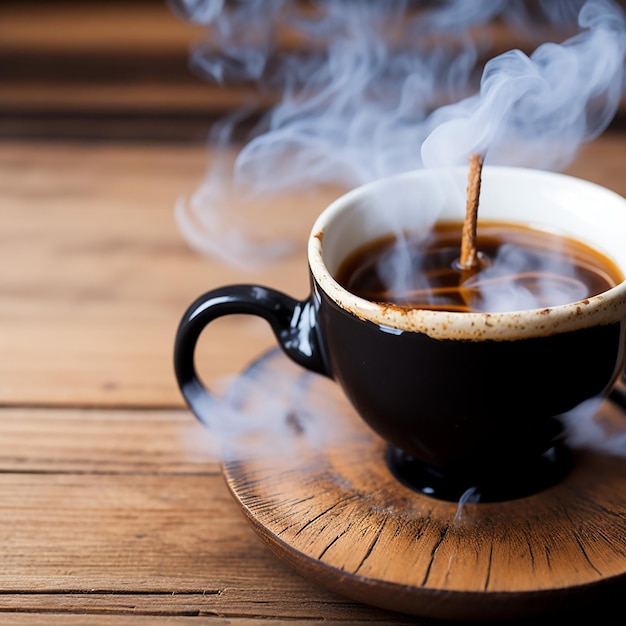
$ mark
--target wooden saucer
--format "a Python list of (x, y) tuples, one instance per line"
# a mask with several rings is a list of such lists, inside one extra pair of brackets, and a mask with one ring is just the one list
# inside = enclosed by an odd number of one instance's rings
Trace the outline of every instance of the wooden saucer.
[[(268, 398), (272, 398), (270, 435), (261, 441), (232, 446), (223, 470), (228, 486), (257, 533), (275, 554), (304, 576), (339, 594), (377, 607), (424, 617), (465, 620), (523, 618), (582, 606), (626, 581), (626, 458), (591, 450), (576, 449), (573, 468), (560, 483), (532, 496), (498, 503), (450, 503), (421, 495), (397, 482), (384, 461), (385, 445), (355, 414), (334, 382), (302, 371), (279, 352), (271, 352), (244, 373), (247, 410), (253, 420)], [(601, 427), (623, 433), (626, 428), (626, 416), (608, 401), (598, 414)], [(283, 394), (284, 404), (275, 402)]]

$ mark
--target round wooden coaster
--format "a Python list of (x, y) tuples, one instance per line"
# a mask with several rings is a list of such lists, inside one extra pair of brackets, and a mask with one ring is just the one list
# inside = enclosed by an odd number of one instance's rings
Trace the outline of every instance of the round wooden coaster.
[[(271, 418), (266, 436), (243, 437), (231, 447), (222, 468), (229, 488), (252, 525), (272, 551), (302, 575), (339, 594), (381, 608), (425, 617), (466, 620), (523, 618), (581, 606), (626, 581), (626, 459), (593, 450), (576, 449), (572, 469), (558, 484), (531, 496), (499, 503), (448, 503), (415, 492), (394, 479), (384, 460), (385, 445), (357, 416), (333, 381), (303, 372), (279, 353), (271, 352), (245, 372), (242, 390), (251, 419), (258, 420), (257, 435), (264, 432), (264, 410)], [(597, 415), (603, 431), (625, 431), (623, 412), (608, 404)]]

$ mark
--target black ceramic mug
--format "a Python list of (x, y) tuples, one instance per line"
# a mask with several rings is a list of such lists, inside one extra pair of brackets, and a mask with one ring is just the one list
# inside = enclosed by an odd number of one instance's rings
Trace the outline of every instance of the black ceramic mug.
[(267, 319), (283, 352), (301, 366), (335, 380), (364, 421), (388, 443), (387, 461), (392, 472), (405, 484), (423, 493), (451, 500), (472, 489), (483, 501), (518, 497), (548, 486), (567, 470), (570, 459), (561, 417), (582, 408), (592, 413), (612, 387), (625, 366), (626, 276), (626, 199), (608, 189), (566, 175), (520, 168), (487, 167), (483, 169), (478, 229), (482, 221), (503, 221), (563, 234), (589, 244), (611, 260), (623, 277), (601, 294), (554, 306), (495, 312), (460, 312), (407, 307), (360, 298), (337, 282), (336, 271), (350, 252), (385, 234), (425, 227), (439, 221), (464, 219), (466, 170), (421, 170), (377, 181), (356, 189), (334, 201), (316, 220), (307, 243), (312, 294), (301, 301), (263, 285), (225, 285), (200, 296), (186, 311), (177, 330), (174, 360), (177, 380), (185, 400), (196, 415), (202, 418), (210, 393), (197, 374), (194, 364), (195, 344), (208, 322), (228, 314), (251, 314)]

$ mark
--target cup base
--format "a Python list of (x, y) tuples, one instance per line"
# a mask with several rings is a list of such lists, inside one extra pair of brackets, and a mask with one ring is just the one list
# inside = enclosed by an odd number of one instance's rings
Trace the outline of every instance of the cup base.
[(457, 502), (496, 502), (512, 500), (532, 495), (550, 487), (560, 481), (568, 471), (572, 463), (571, 451), (563, 443), (558, 443), (541, 455), (528, 461), (522, 466), (516, 466), (515, 471), (504, 471), (499, 467), (479, 478), (471, 478), (467, 475), (447, 474), (414, 458), (396, 447), (389, 445), (386, 450), (385, 459), (390, 470), (396, 479), (404, 485), (422, 494), (441, 500)]

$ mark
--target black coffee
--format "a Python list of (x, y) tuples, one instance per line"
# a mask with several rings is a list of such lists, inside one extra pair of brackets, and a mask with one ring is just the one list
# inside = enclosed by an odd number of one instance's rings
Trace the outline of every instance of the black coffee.
[(389, 302), (406, 307), (468, 312), (497, 312), (549, 307), (578, 301), (605, 291), (621, 282), (625, 278), (617, 266), (602, 254), (580, 241), (552, 233), (517, 225), (496, 222), (478, 223), (476, 247), (482, 259), (482, 267), (475, 274), (462, 269), (459, 264), (462, 222), (445, 222), (439, 224), (423, 238), (402, 240), (389, 236), (371, 242), (355, 251), (344, 260), (336, 274), (337, 281), (352, 293), (372, 301)]

